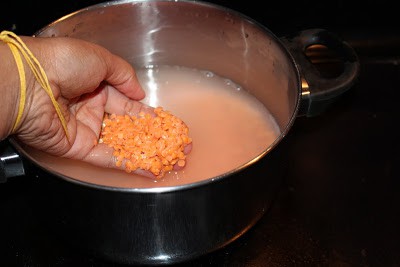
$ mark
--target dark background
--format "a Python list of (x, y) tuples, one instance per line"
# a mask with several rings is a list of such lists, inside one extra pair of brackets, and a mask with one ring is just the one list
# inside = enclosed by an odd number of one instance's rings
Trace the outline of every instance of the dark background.
[[(230, 245), (223, 249), (179, 266), (391, 266), (400, 266), (400, 166), (398, 125), (400, 121), (399, 103), (400, 97), (400, 39), (398, 11), (394, 1), (287, 1), (211, 1), (239, 11), (265, 25), (278, 36), (295, 33), (303, 29), (324, 28), (336, 33), (353, 46), (359, 56), (361, 71), (358, 81), (338, 102), (323, 114), (312, 118), (299, 117), (280, 148), (286, 153), (287, 169), (282, 188), (272, 208), (250, 231)], [(107, 266), (122, 267), (84, 254), (62, 243), (41, 226), (38, 216), (31, 208), (30, 204), (35, 198), (30, 177), (22, 177), (0, 185), (0, 266), (26, 266), (31, 267), (54, 266)], [(72, 12), (100, 1), (31, 1), (25, 4), (18, 1), (7, 1), (1, 3), (0, 28), (24, 35), (31, 35), (49, 23)]]

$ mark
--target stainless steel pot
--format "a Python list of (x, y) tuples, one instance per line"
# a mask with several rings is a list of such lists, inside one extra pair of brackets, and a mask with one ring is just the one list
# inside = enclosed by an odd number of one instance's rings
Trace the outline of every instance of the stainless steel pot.
[[(200, 1), (162, 1), (129, 0), (108, 2), (89, 7), (68, 15), (43, 28), (35, 34), (40, 37), (67, 36), (83, 39), (100, 44), (129, 61), (136, 68), (152, 65), (180, 65), (208, 70), (231, 79), (257, 97), (273, 115), (282, 131), (280, 137), (259, 155), (231, 172), (199, 182), (171, 187), (139, 188), (120, 188), (87, 183), (49, 170), (38, 162), (15, 140), (9, 139), (17, 151), (12, 160), (2, 156), (3, 180), (9, 173), (24, 173), (15, 171), (15, 156), (21, 155), (24, 169), (37, 176), (42, 183), (44, 206), (47, 210), (47, 222), (67, 241), (84, 251), (112, 261), (131, 264), (166, 264), (182, 262), (214, 251), (232, 242), (250, 229), (269, 208), (278, 189), (282, 172), (286, 163), (280, 154), (279, 146), (299, 115), (311, 116), (319, 114), (338, 96), (350, 88), (356, 80), (359, 70), (357, 57), (351, 47), (331, 33), (320, 29), (313, 29), (298, 33), (292, 38), (278, 38), (264, 26), (238, 12), (223, 7)], [(343, 61), (343, 72), (338, 77), (327, 79), (322, 77), (304, 54), (305, 49), (312, 44), (322, 44), (335, 50)], [(10, 165), (13, 171), (6, 171)]]

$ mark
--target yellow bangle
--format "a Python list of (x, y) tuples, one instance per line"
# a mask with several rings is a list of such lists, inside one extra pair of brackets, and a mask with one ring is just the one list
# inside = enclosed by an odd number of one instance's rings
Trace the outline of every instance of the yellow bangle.
[(68, 134), (67, 125), (66, 121), (61, 111), (59, 104), (55, 99), (52, 91), (46, 74), (41, 66), (39, 62), (28, 48), (24, 43), (17, 35), (12, 32), (6, 31), (2, 31), (0, 34), (0, 40), (6, 43), (9, 47), (11, 51), (16, 62), (20, 78), (20, 98), (18, 111), (16, 120), (12, 129), (12, 132), (14, 132), (19, 124), (24, 110), (26, 98), (26, 80), (24, 68), (22, 59), (20, 54), (22, 54), (32, 71), (36, 79), (49, 96), (60, 120), (67, 138), (68, 138)]

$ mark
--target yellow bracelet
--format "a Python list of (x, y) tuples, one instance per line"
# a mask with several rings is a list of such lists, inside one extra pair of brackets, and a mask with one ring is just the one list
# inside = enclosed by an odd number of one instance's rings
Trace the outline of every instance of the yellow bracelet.
[(20, 78), (20, 98), (18, 111), (16, 120), (12, 129), (13, 133), (19, 124), (24, 110), (26, 97), (26, 80), (24, 68), (22, 59), (20, 54), (22, 54), (34, 74), (36, 79), (49, 96), (60, 120), (67, 138), (68, 138), (68, 134), (67, 125), (66, 121), (61, 111), (60, 107), (58, 103), (55, 99), (52, 91), (46, 74), (41, 66), (39, 62), (28, 48), (24, 43), (17, 35), (12, 32), (6, 31), (2, 31), (0, 34), (0, 40), (6, 43), (9, 47), (14, 57), (18, 70)]

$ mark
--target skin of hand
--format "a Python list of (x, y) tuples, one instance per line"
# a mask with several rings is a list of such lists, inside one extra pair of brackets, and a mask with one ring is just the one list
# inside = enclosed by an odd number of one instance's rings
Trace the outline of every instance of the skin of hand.
[[(9, 63), (7, 71), (15, 73), (7, 82), (7, 86), (14, 87), (12, 94), (6, 94), (6, 99), (11, 99), (12, 106), (10, 106), (11, 113), (8, 119), (13, 118), (11, 123), (6, 121), (5, 136), (0, 129), (0, 137), (14, 135), (20, 141), (32, 147), (56, 156), (64, 157), (81, 160), (97, 166), (115, 168), (115, 159), (112, 155), (112, 149), (104, 144), (96, 145), (95, 141), (99, 137), (104, 113), (136, 115), (141, 111), (152, 113), (154, 109), (139, 102), (146, 95), (140, 85), (133, 68), (129, 63), (100, 46), (82, 40), (66, 37), (41, 38), (23, 36), (21, 38), (38, 60), (46, 73), (55, 98), (59, 104), (67, 123), (68, 133), (67, 139), (60, 120), (48, 95), (36, 80), (30, 69), (26, 66), (27, 87), (26, 102), (21, 122), (14, 132), (10, 132), (17, 115), (19, 99), (19, 79), (16, 67)], [(138, 170), (138, 174), (152, 177), (153, 175), (146, 171)], [(186, 148), (184, 152), (189, 153), (191, 148)], [(12, 56), (9, 51), (8, 56), (12, 62)], [(0, 51), (8, 49), (3, 46)], [(8, 90), (1, 87), (2, 92)]]

